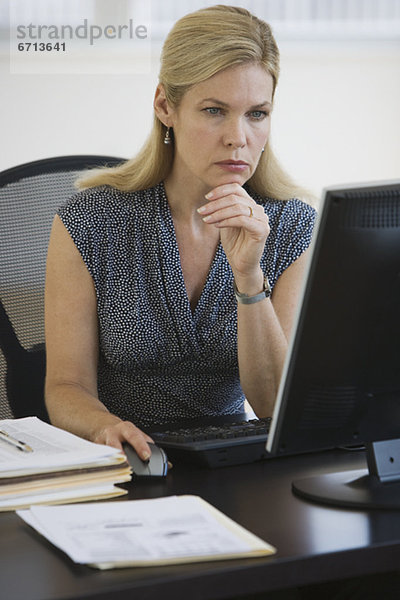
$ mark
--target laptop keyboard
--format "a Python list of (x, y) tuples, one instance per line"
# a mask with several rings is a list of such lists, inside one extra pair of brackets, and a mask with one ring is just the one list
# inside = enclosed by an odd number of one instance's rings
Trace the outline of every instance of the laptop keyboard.
[(271, 418), (240, 420), (235, 422), (219, 423), (195, 426), (174, 427), (160, 431), (152, 431), (150, 434), (154, 441), (165, 450), (171, 462), (188, 462), (214, 468), (224, 466), (248, 463), (267, 458), (268, 454), (265, 449)]

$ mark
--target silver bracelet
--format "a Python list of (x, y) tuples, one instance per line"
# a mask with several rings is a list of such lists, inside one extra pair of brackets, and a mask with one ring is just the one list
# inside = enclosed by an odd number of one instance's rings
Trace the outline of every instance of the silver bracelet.
[(271, 288), (267, 277), (264, 275), (264, 283), (262, 292), (252, 296), (239, 292), (236, 285), (235, 280), (233, 283), (234, 291), (237, 302), (243, 304), (253, 304), (258, 302), (266, 298), (270, 297), (271, 293)]

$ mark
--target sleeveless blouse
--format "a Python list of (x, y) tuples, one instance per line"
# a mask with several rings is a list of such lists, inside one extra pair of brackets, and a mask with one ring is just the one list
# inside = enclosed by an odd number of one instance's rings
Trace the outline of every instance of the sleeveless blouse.
[[(98, 397), (112, 413), (143, 428), (180, 419), (239, 413), (243, 410), (244, 396), (239, 379), (237, 352), (237, 310), (233, 287), (233, 275), (221, 244), (217, 248), (205, 285), (196, 307), (192, 313), (184, 282), (174, 226), (163, 184), (138, 192), (122, 192), (108, 186), (87, 189), (74, 195), (57, 212), (79, 251), (94, 282), (97, 300), (99, 331)], [(316, 210), (299, 200), (279, 201), (261, 198), (246, 188), (268, 215), (271, 229), (261, 261), (261, 267), (267, 275), (272, 289), (283, 271), (301, 255), (310, 243)]]

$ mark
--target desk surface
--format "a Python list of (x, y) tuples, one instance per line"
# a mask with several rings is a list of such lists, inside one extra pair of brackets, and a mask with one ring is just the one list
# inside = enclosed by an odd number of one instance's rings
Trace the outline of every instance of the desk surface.
[(361, 511), (329, 508), (309, 503), (294, 496), (291, 491), (291, 480), (304, 476), (339, 470), (365, 468), (364, 454), (338, 450), (316, 454), (272, 459), (264, 462), (216, 470), (176, 465), (162, 482), (142, 481), (129, 484), (129, 499), (147, 498), (184, 493), (199, 495), (245, 527), (278, 548), (278, 553), (273, 557), (161, 567), (123, 569), (103, 572), (75, 564), (32, 530), (13, 513), (0, 514), (0, 555), (1, 575), (0, 598), (6, 600), (48, 600), (87, 599), (108, 600), (130, 598), (162, 599), (231, 598), (240, 595), (393, 570), (400, 564), (400, 511)]

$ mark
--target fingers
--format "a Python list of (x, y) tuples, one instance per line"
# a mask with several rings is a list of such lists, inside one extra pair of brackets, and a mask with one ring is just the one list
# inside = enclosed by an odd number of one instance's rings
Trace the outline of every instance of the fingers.
[(229, 196), (218, 202), (209, 203), (201, 214), (203, 221), (218, 226), (248, 227), (259, 228), (260, 223), (267, 225), (268, 219), (262, 208), (253, 201), (251, 204), (247, 201), (238, 201), (236, 197)]
[(154, 443), (151, 437), (142, 431), (132, 423), (128, 421), (122, 421), (104, 430), (104, 443), (122, 450), (122, 443), (127, 442), (134, 448), (138, 455), (143, 460), (148, 460), (151, 455), (151, 450), (148, 443)]
[(268, 218), (264, 211), (263, 207), (257, 204), (247, 193), (242, 187), (237, 184), (220, 185), (205, 196), (209, 201), (198, 209), (198, 211), (204, 222), (215, 225), (217, 227), (244, 227), (247, 229), (258, 233), (263, 232), (269, 233), (269, 227)]

